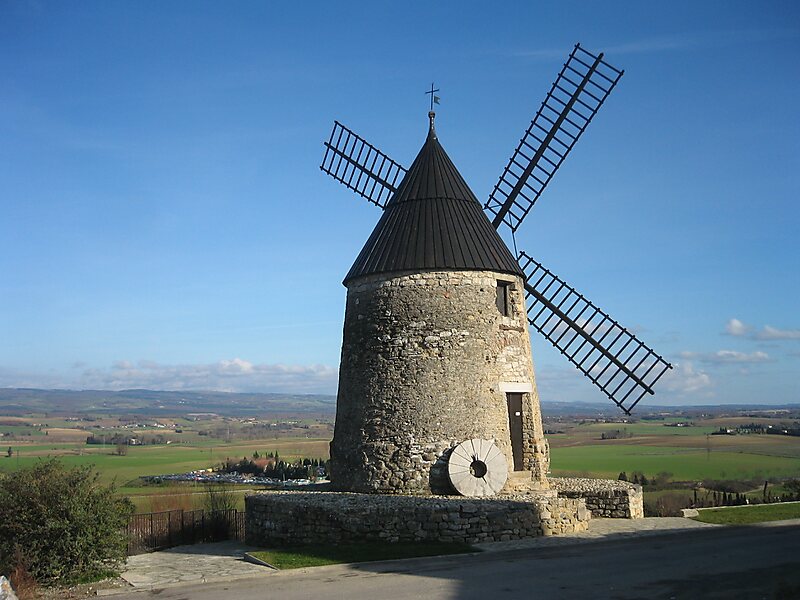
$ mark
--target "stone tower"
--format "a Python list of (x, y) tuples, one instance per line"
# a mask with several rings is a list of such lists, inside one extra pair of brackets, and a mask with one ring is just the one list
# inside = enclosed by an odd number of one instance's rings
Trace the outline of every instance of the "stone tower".
[(545, 488), (549, 461), (534, 375), (524, 297), (523, 272), (483, 212), (482, 207), (437, 140), (431, 112), (427, 139), (344, 280), (347, 296), (334, 437), (331, 446), (331, 481), (337, 490), (392, 494), (445, 494), (454, 492), (447, 475), (447, 459), (454, 446), (473, 438), (492, 440), (507, 459), (511, 485), (524, 480), (526, 487)]

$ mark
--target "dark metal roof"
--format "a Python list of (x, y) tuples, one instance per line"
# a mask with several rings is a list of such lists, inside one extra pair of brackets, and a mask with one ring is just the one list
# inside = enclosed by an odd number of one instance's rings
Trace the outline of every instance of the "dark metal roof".
[(487, 270), (523, 276), (521, 268), (482, 210), (481, 205), (441, 146), (432, 124), (426, 141), (395, 193), (387, 204), (379, 221), (344, 280), (345, 284), (352, 279), (372, 274), (435, 269), (448, 270)]

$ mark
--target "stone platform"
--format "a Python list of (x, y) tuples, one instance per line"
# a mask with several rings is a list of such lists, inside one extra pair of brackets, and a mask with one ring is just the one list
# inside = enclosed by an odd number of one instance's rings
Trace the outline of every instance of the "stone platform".
[(637, 519), (644, 518), (642, 486), (623, 481), (585, 478), (564, 478), (550, 477), (548, 481), (550, 488), (557, 491), (560, 496), (576, 499), (583, 499), (594, 517)]
[(342, 492), (298, 492), (282, 491), (257, 493), (246, 497), (246, 542), (253, 545), (334, 543), (379, 540), (390, 542), (409, 541), (433, 541), (474, 543), (506, 541), (540, 536), (579, 532), (587, 529), (591, 514), (582, 499), (559, 497), (556, 491), (549, 490), (485, 498), (468, 498), (457, 496), (412, 496), (365, 494)]

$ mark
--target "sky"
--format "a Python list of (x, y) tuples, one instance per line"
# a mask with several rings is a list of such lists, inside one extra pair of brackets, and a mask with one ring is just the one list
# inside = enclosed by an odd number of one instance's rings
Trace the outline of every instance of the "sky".
[[(0, 5), (0, 387), (95, 389), (149, 388), (335, 394), (346, 292), (341, 282), (381, 212), (318, 169), (335, 118), (408, 167), (426, 135), (429, 84), (439, 87), (438, 138), (480, 200), (487, 197), (575, 42), (626, 72), (517, 234), (517, 243), (674, 363), (646, 405), (800, 402), (800, 251), (800, 110), (800, 5), (795, 2), (617, 2), (501, 3), (472, 2), (264, 3), (1, 0)], [(531, 336), (541, 401), (606, 401), (603, 395), (536, 333)]]

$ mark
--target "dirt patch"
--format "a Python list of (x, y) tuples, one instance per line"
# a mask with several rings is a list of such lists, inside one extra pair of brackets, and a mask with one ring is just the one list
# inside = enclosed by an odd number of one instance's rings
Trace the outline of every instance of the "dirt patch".
[(58, 586), (43, 588), (39, 590), (38, 598), (42, 600), (73, 600), (90, 597), (97, 596), (100, 590), (133, 590), (133, 586), (121, 578), (115, 577), (88, 584), (81, 584), (70, 586)]

